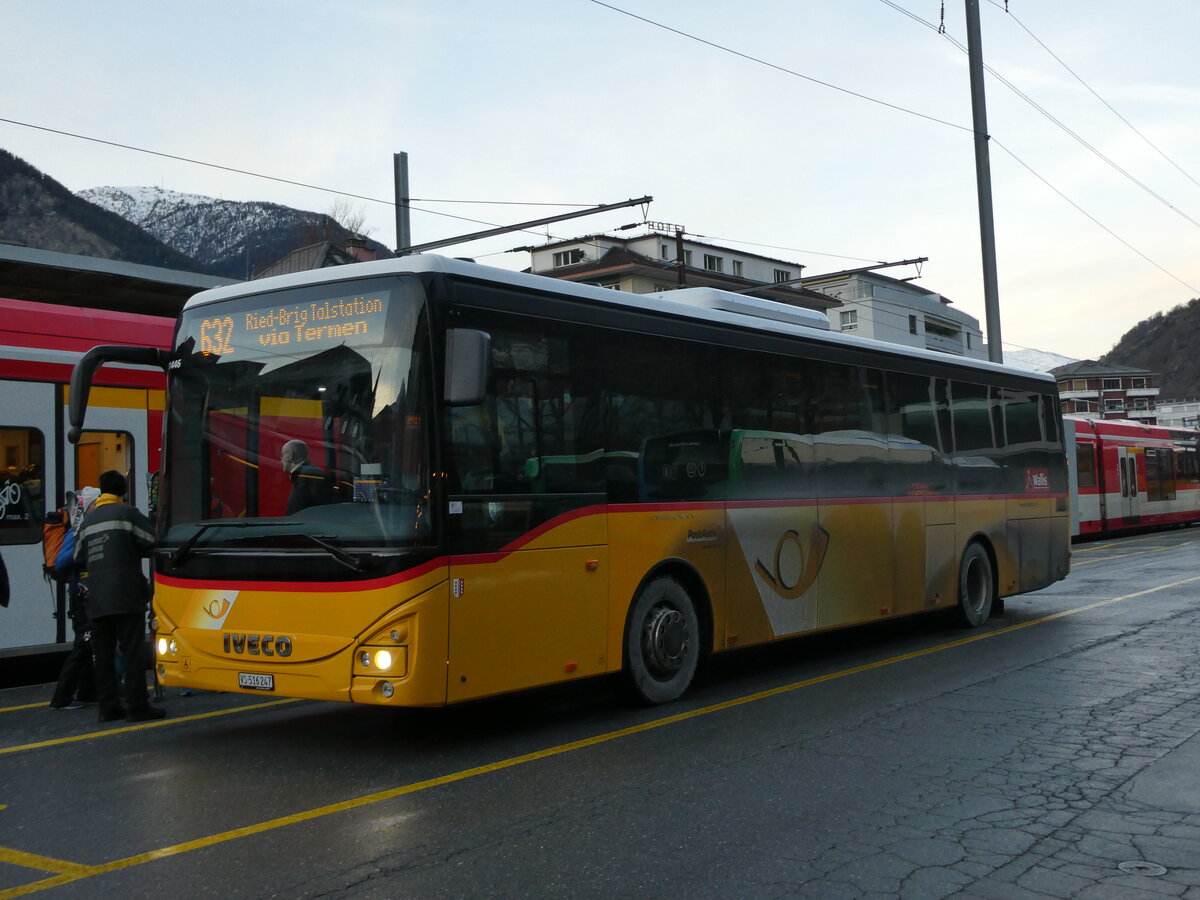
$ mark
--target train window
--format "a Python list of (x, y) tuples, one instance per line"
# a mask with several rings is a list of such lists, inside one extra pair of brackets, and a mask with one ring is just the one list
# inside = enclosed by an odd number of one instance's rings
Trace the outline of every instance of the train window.
[(1193, 449), (1189, 448), (1178, 452), (1176, 460), (1178, 476), (1182, 479), (1194, 481), (1200, 476), (1200, 468), (1197, 463), (1197, 452)]
[(1164, 448), (1146, 448), (1145, 453), (1145, 463), (1148, 501), (1174, 500), (1176, 496), (1174, 461), (1174, 451)]
[(1076, 443), (1076, 464), (1078, 487), (1096, 487), (1095, 451), (1093, 444), (1083, 443)]
[(45, 443), (42, 433), (37, 429), (21, 427), (0, 427), (0, 497), (0, 544), (34, 543), (40, 540), (45, 510), (44, 491)]

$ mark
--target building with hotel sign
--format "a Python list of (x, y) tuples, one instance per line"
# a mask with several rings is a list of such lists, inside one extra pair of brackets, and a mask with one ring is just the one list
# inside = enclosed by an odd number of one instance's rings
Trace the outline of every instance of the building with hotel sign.
[(662, 223), (647, 223), (649, 234), (631, 237), (592, 235), (523, 249), (531, 253), (530, 273), (640, 294), (659, 293), (686, 287), (711, 287), (819, 311), (829, 316), (830, 329), (860, 337), (986, 360), (987, 353), (978, 319), (952, 308), (949, 299), (909, 281), (888, 277), (871, 269), (921, 262), (925, 259), (882, 264), (820, 275), (806, 275), (802, 264), (699, 241)]

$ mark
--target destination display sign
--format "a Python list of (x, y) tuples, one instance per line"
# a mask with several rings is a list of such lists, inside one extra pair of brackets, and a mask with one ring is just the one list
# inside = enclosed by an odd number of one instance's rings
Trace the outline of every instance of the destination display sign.
[(384, 341), (390, 290), (266, 306), (241, 307), (236, 310), (223, 311), (191, 319), (188, 336), (194, 338), (196, 349), (203, 355), (258, 358), (275, 350), (291, 355), (316, 353), (343, 344), (359, 347), (381, 345)]

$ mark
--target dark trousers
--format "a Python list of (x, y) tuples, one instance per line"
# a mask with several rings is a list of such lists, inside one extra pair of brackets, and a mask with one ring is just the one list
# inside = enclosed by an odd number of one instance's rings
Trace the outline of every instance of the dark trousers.
[(115, 659), (115, 654), (119, 650), (123, 663), (123, 697), (126, 710), (132, 711), (146, 708), (149, 704), (145, 681), (145, 616), (140, 612), (97, 617), (92, 620), (92, 638), (97, 696), (101, 712), (114, 711), (120, 707)]
[(88, 622), (77, 622), (73, 620), (74, 644), (63, 665), (50, 705), (54, 707), (64, 707), (76, 699), (82, 702), (90, 702), (95, 699), (94, 677), (90, 627)]

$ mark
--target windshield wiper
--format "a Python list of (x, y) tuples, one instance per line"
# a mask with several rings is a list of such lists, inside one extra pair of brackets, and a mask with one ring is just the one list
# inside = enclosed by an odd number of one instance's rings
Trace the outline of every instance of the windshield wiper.
[(359, 574), (366, 571), (365, 567), (355, 558), (348, 553), (333, 545), (328, 543), (325, 539), (333, 536), (327, 535), (315, 535), (307, 533), (298, 533), (297, 536), (305, 538), (322, 548), (333, 558)]
[(242, 520), (206, 520), (198, 523), (197, 530), (170, 556), (169, 561), (172, 568), (177, 568), (184, 562), (198, 542), (201, 536), (210, 529), (220, 527), (238, 528), (283, 527), (294, 523), (285, 521), (275, 522), (258, 522)]
[[(210, 529), (219, 527), (238, 528), (273, 528), (299, 525), (296, 520), (274, 521), (232, 520), (206, 520), (198, 523), (197, 530), (170, 556), (169, 561), (172, 568), (178, 568), (189, 556), (203, 534)], [(295, 532), (292, 536), (303, 538), (318, 546), (336, 560), (356, 572), (363, 573), (367, 569), (355, 557), (326, 541), (333, 535), (315, 535), (304, 532)]]

